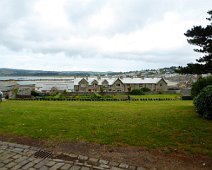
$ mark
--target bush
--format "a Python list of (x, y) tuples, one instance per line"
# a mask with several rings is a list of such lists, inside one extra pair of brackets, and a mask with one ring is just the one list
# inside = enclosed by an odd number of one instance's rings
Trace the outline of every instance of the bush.
[(94, 92), (91, 97), (93, 99), (100, 99), (102, 96), (99, 94), (95, 92)]
[(111, 95), (107, 95), (103, 96), (105, 99), (112, 99), (114, 97)]
[(196, 107), (198, 113), (203, 117), (207, 119), (212, 119), (212, 85), (208, 85), (210, 86), (205, 87), (194, 100), (194, 104)]
[(39, 94), (39, 93), (35, 91), (31, 91), (31, 95), (35, 97), (40, 95)]
[(141, 88), (141, 89), (143, 92), (147, 92), (152, 91), (148, 88), (144, 87), (145, 88)]
[(141, 89), (134, 89), (129, 93), (132, 95), (144, 95), (144, 91)]
[(191, 93), (192, 96), (195, 97), (198, 95), (203, 88), (209, 85), (212, 85), (212, 76), (208, 76), (210, 77), (202, 78), (201, 78), (194, 83), (192, 84)]
[(182, 96), (182, 100), (193, 100), (193, 97), (191, 96)]

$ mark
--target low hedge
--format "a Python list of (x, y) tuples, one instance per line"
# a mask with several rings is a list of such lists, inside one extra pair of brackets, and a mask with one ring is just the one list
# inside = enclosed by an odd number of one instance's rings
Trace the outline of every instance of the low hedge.
[[(17, 98), (15, 99), (8, 99), (11, 100), (27, 100), (42, 101), (128, 101), (128, 99), (112, 99), (108, 98), (104, 99), (103, 98), (97, 99), (88, 98), (82, 99), (77, 99), (71, 98), (73, 99), (69, 98), (67, 99), (63, 98), (65, 99), (61, 98), (33, 98), (35, 99), (31, 98)], [(177, 100), (179, 99), (169, 98), (139, 98), (141, 99), (137, 98), (133, 98), (129, 101), (158, 101), (173, 100)]]

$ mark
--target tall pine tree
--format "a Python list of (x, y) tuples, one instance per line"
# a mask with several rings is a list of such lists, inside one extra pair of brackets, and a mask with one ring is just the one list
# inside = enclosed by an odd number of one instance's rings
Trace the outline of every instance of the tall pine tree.
[(189, 44), (195, 45), (201, 47), (197, 49), (194, 49), (195, 52), (203, 53), (205, 55), (195, 61), (197, 61), (197, 63), (190, 63), (185, 67), (181, 67), (181, 66), (175, 71), (182, 74), (201, 74), (212, 73), (212, 10), (211, 10), (207, 12), (210, 16), (209, 18), (205, 18), (209, 21), (210, 21), (210, 24), (205, 27), (199, 26), (195, 26), (187, 31), (184, 35), (189, 38), (187, 40)]

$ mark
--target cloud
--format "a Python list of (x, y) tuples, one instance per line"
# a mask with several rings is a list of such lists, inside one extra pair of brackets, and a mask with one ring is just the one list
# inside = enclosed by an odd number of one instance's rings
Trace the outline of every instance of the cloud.
[(184, 65), (190, 61), (195, 61), (197, 54), (193, 53), (192, 48), (186, 41), (186, 37), (182, 34), (194, 25), (206, 24), (206, 21), (208, 6), (212, 6), (212, 2), (205, 0), (200, 1), (198, 0), (141, 0), (57, 0), (21, 0), (17, 2), (10, 0), (0, 0), (0, 38), (0, 58), (2, 62), (1, 67), (25, 68), (59, 70), (84, 70), (105, 71), (109, 70), (120, 71), (175, 65)]

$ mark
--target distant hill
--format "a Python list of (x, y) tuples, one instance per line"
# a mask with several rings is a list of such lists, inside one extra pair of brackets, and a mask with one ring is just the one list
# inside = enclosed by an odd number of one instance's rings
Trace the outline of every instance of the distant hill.
[(52, 71), (34, 70), (15, 69), (5, 68), (0, 68), (0, 76), (99, 76), (97, 75), (104, 76), (106, 75), (111, 76), (139, 76), (147, 76), (145, 77), (152, 76), (160, 76), (166, 74), (174, 74), (177, 67), (173, 66), (171, 67), (156, 69), (149, 69), (137, 71), (121, 72), (112, 72), (110, 71), (106, 72), (102, 72), (84, 71)]
[(0, 68), (0, 76), (90, 76), (95, 75), (93, 76), (102, 75), (100, 76), (107, 75), (114, 75), (121, 74), (121, 72), (101, 72), (83, 71), (52, 71), (34, 70), (28, 70), (16, 69), (4, 68)]

